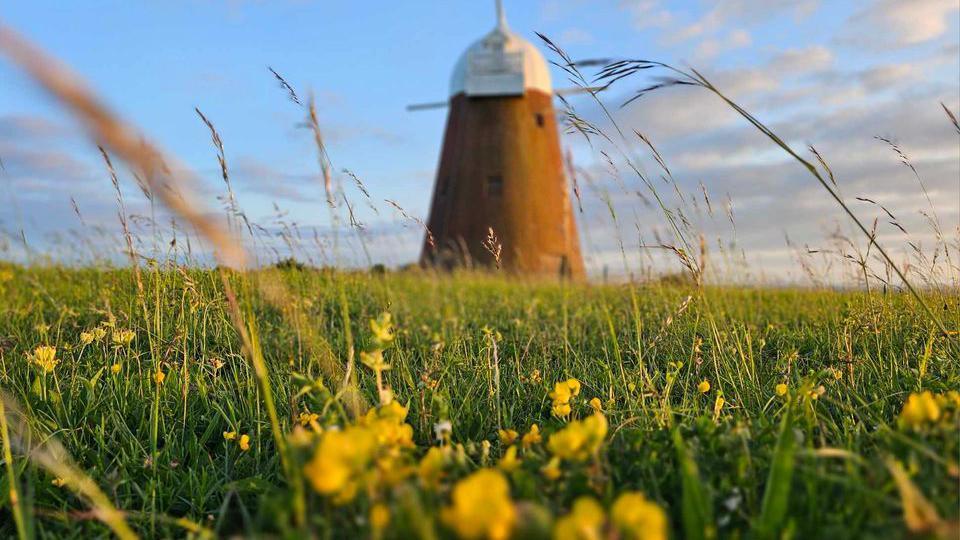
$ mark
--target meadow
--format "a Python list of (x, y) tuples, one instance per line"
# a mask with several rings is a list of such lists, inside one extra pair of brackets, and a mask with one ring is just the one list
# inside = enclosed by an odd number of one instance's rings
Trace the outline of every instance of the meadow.
[[(550, 537), (571, 538), (903, 537), (910, 532), (936, 536), (955, 534), (958, 504), (960, 373), (955, 339), (939, 334), (907, 294), (683, 286), (679, 284), (587, 285), (510, 281), (487, 275), (434, 276), (418, 272), (381, 274), (292, 268), (241, 274), (155, 263), (136, 276), (132, 270), (3, 267), (0, 381), (6, 392), (5, 465), (2, 535), (85, 537), (134, 534), (152, 537), (247, 535), (400, 538)], [(960, 313), (956, 295), (937, 307), (951, 321)], [(287, 287), (280, 305), (262, 290), (278, 282)], [(232, 322), (232, 301), (245, 319), (245, 337)], [(46, 365), (40, 347), (55, 348)]]
[[(222, 136), (200, 109), (222, 174), (224, 215), (214, 216), (190, 196), (195, 177), (112, 114), (73, 75), (1, 26), (0, 48), (81, 122), (98, 145), (117, 196), (120, 233), (110, 255), (71, 265), (38, 254), (25, 264), (0, 263), (0, 485), (0, 536), (21, 538), (168, 537), (652, 539), (673, 538), (957, 538), (960, 515), (960, 299), (952, 229), (931, 217), (932, 252), (905, 234), (906, 255), (896, 261), (878, 241), (877, 222), (863, 222), (849, 207), (828, 164), (812, 146), (804, 157), (697, 73), (639, 60), (605, 63), (592, 79), (552, 41), (542, 37), (564, 71), (596, 101), (611, 123), (603, 130), (569, 109), (562, 112), (567, 131), (605, 145), (637, 188), (648, 190), (666, 230), (655, 247), (671, 256), (678, 274), (631, 276), (619, 283), (537, 281), (488, 272), (332, 268), (249, 256), (271, 236), (302, 261), (314, 250), (292, 226), (273, 230), (251, 222), (234, 197)], [(710, 201), (693, 208), (649, 138), (628, 139), (590, 85), (610, 84), (652, 68), (670, 75), (639, 93), (685, 84), (713, 93), (810, 173), (864, 236), (838, 239), (844, 248), (831, 255), (860, 281), (850, 288), (725, 285), (718, 269), (731, 254), (711, 252), (695, 217)], [(339, 177), (334, 177), (314, 105), (273, 72), (303, 114), (316, 148), (333, 229), (360, 232)], [(155, 217), (129, 215), (114, 160), (127, 166), (150, 204), (180, 221), (169, 229)], [(648, 149), (660, 178), (647, 174), (633, 156), (633, 147)], [(394, 203), (386, 201), (409, 221), (423, 225)], [(369, 204), (373, 200), (358, 178), (352, 177)], [(943, 107), (959, 134), (956, 116)]]

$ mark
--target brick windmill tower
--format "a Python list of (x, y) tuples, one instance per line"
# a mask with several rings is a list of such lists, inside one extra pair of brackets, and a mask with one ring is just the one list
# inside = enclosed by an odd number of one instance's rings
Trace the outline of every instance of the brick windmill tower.
[(466, 50), (454, 68), (448, 102), (434, 105), (450, 107), (428, 221), (433, 240), (425, 239), (421, 260), (422, 265), (448, 268), (464, 265), (495, 266), (497, 245), (490, 246), (490, 230), (501, 248), (498, 262), (505, 271), (515, 274), (578, 279), (584, 277), (584, 266), (565, 176), (548, 64), (535, 46), (509, 30), (501, 0), (497, 0), (497, 27)]

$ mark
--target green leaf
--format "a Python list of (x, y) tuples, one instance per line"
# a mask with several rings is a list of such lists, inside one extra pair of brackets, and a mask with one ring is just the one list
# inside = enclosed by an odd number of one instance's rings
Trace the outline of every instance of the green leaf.
[(763, 498), (760, 516), (756, 526), (757, 538), (774, 538), (783, 527), (787, 513), (793, 473), (795, 466), (796, 443), (793, 432), (792, 409), (788, 406), (781, 422), (780, 432), (774, 454)]
[(690, 540), (704, 540), (716, 538), (716, 530), (712, 515), (712, 503), (703, 488), (703, 484), (700, 478), (696, 462), (690, 456), (678, 429), (674, 429), (673, 438), (680, 467), (682, 490), (681, 508), (684, 533), (684, 537)]

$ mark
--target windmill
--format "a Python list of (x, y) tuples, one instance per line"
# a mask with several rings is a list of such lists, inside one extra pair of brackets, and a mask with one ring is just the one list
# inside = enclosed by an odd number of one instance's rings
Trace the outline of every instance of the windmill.
[(459, 59), (452, 74), (449, 99), (444, 102), (409, 106), (408, 110), (448, 107), (448, 116), (427, 226), (428, 231), (420, 260), (422, 265), (447, 268), (473, 264), (500, 267), (513, 274), (582, 278), (585, 272), (565, 176), (548, 64), (535, 46), (510, 30), (501, 1), (496, 2), (497, 24), (493, 30), (470, 46)]

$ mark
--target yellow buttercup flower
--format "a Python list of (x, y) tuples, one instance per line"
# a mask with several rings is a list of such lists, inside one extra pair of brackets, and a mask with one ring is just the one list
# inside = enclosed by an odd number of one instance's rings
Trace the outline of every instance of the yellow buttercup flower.
[(83, 345), (87, 345), (91, 344), (94, 340), (94, 336), (92, 332), (85, 331), (80, 333), (80, 343)]
[(248, 434), (244, 434), (240, 436), (238, 443), (240, 450), (245, 452), (250, 450), (250, 438)]
[(560, 458), (554, 456), (545, 466), (541, 468), (541, 472), (548, 480), (555, 481), (562, 475), (562, 471), (560, 467)]
[(104, 328), (100, 327), (95, 327), (91, 332), (95, 341), (101, 341), (105, 337), (107, 332)]
[(560, 418), (564, 418), (570, 415), (572, 409), (569, 403), (555, 403), (552, 408), (551, 411), (553, 415)]
[(498, 467), (506, 473), (510, 473), (518, 469), (521, 465), (521, 461), (517, 456), (517, 446), (512, 446), (507, 449), (504, 455), (498, 463)]
[(377, 448), (377, 440), (375, 435), (365, 427), (352, 426), (340, 431), (325, 431), (313, 457), (304, 468), (305, 475), (315, 490), (323, 495), (332, 496), (335, 503), (346, 503), (353, 500), (373, 462)]
[(570, 402), (572, 398), (578, 395), (581, 387), (580, 383), (577, 379), (571, 378), (568, 380), (557, 382), (554, 389), (549, 395), (552, 400), (552, 415), (565, 419), (571, 412)]
[(562, 430), (552, 435), (548, 442), (548, 447), (555, 457), (575, 461), (583, 461), (599, 452), (601, 446), (607, 433), (608, 424), (604, 414), (596, 413), (581, 421), (573, 421)]
[(166, 377), (165, 373), (161, 370), (158, 369), (154, 375), (154, 377), (153, 377), (155, 381), (158, 385), (163, 384), (164, 381)]
[(514, 443), (517, 439), (519, 435), (518, 432), (512, 429), (499, 429), (498, 433), (500, 441), (504, 446), (508, 446)]
[(602, 403), (600, 399), (596, 397), (593, 397), (589, 402), (590, 407), (596, 412), (601, 412), (602, 410)]
[(50, 346), (37, 346), (32, 353), (28, 355), (29, 360), (40, 368), (42, 372), (46, 374), (53, 372), (59, 363), (59, 359), (56, 356), (57, 348)]
[(468, 539), (505, 540), (509, 537), (517, 518), (517, 514), (510, 496), (509, 484), (503, 474), (493, 469), (481, 469), (457, 483), (452, 492), (450, 506), (443, 509), (441, 516), (445, 524), (453, 530), (459, 538)]
[(705, 394), (709, 392), (711, 388), (711, 383), (707, 380), (702, 380), (697, 387), (698, 393)]
[(417, 474), (422, 484), (429, 489), (436, 489), (445, 475), (445, 470), (448, 452), (445, 448), (437, 447), (431, 447), (427, 452), (420, 462), (417, 469)]
[(784, 383), (780, 383), (775, 386), (775, 391), (778, 396), (783, 396), (787, 394), (788, 390), (788, 386)]
[(393, 448), (410, 448), (414, 447), (412, 426), (404, 422), (409, 409), (392, 400), (391, 402), (376, 409), (372, 409), (361, 419), (360, 424), (376, 435), (378, 444)]
[(522, 445), (525, 449), (529, 448), (533, 445), (538, 444), (542, 441), (542, 437), (540, 433), (540, 427), (536, 424), (532, 424), (528, 432), (524, 434), (521, 441)]
[(228, 441), (236, 440), (237, 434), (235, 431), (226, 431), (224, 432), (223, 433), (223, 438)]
[(381, 531), (388, 526), (390, 519), (390, 512), (388, 507), (380, 502), (371, 506), (369, 519), (371, 527), (376, 531)]
[(899, 420), (902, 425), (914, 428), (920, 428), (927, 424), (937, 423), (941, 416), (941, 409), (933, 393), (929, 391), (925, 391), (919, 394), (915, 393), (910, 395), (905, 403), (900, 415)]
[(115, 363), (111, 365), (111, 372), (115, 375), (119, 373), (122, 369), (122, 365), (119, 363)]
[(627, 492), (620, 495), (614, 503), (611, 509), (611, 520), (615, 527), (623, 534), (623, 538), (634, 540), (665, 540), (667, 536), (667, 517), (662, 508), (654, 502), (647, 500), (643, 494), (638, 492)]
[(599, 540), (604, 538), (603, 529), (606, 519), (605, 512), (598, 502), (591, 497), (584, 496), (577, 499), (574, 503), (570, 513), (556, 521), (553, 532), (553, 540)]

